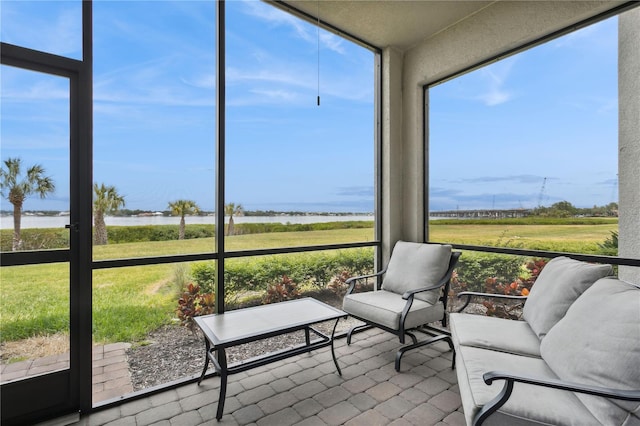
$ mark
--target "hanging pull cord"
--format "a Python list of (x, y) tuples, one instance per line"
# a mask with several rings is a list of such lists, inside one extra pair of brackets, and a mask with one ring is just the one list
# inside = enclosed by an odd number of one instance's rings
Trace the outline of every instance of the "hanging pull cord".
[(320, 106), (320, 27), (319, 8), (319, 4), (320, 0), (317, 0), (317, 106)]

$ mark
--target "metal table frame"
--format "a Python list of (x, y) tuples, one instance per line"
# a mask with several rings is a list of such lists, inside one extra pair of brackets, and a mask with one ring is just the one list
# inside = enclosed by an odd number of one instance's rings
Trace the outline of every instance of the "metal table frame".
[[(205, 345), (205, 363), (198, 384), (204, 379), (209, 363), (213, 363), (216, 373), (220, 374), (221, 382), (216, 418), (218, 421), (222, 418), (227, 390), (228, 375), (237, 373), (327, 346), (331, 346), (331, 354), (338, 373), (342, 374), (336, 358), (333, 342), (336, 328), (340, 318), (348, 316), (345, 312), (312, 298), (303, 298), (289, 301), (230, 311), (225, 313), (194, 317), (195, 322), (203, 332)], [(227, 365), (226, 348), (298, 331), (305, 330), (305, 344), (275, 352), (233, 365)], [(261, 322), (262, 328), (255, 331), (248, 330), (246, 321), (241, 324), (237, 321), (246, 320), (248, 316), (262, 318), (277, 316), (281, 319), (280, 323), (270, 327), (268, 320)], [(329, 320), (335, 320), (332, 333), (328, 336), (313, 328), (312, 325)], [(320, 339), (311, 341), (311, 332)], [(312, 310), (318, 311), (315, 315)], [(289, 321), (288, 314), (292, 316)], [(236, 332), (236, 327), (241, 329)]]

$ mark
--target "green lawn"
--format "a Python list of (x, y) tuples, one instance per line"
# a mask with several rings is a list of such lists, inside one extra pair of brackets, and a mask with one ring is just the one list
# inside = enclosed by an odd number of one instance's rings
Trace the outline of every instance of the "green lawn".
[[(93, 328), (94, 340), (98, 342), (136, 341), (144, 338), (148, 332), (172, 320), (180, 288), (175, 277), (184, 267), (174, 264), (155, 265), (97, 270), (93, 272)], [(46, 264), (2, 268), (2, 289), (0, 293), (1, 341), (17, 340), (37, 335), (68, 331), (69, 317), (69, 283), (68, 266), (64, 264)], [(344, 229), (340, 230), (256, 234), (227, 237), (228, 249), (232, 250), (329, 244), (334, 243), (373, 240), (373, 229)], [(193, 240), (115, 244), (94, 247), (94, 260), (142, 257), (175, 254), (212, 252), (216, 248), (213, 237)]]
[(613, 223), (574, 225), (490, 225), (482, 224), (440, 225), (435, 220), (430, 228), (430, 241), (449, 242), (463, 244), (508, 247), (567, 252), (598, 253), (598, 245), (611, 236), (612, 231), (618, 231), (618, 225)]
[[(94, 316), (93, 321), (94, 340), (98, 342), (133, 341), (143, 340), (147, 333), (161, 325), (172, 321), (185, 265), (166, 264), (158, 265), (96, 270), (93, 277)], [(68, 267), (65, 263), (1, 268), (2, 287), (0, 293), (1, 341), (18, 340), (32, 336), (68, 331), (69, 308)], [(617, 224), (589, 225), (435, 225), (431, 226), (431, 240), (466, 244), (497, 245), (574, 252), (597, 252), (598, 246), (617, 229)], [(227, 250), (237, 250), (314, 245), (356, 241), (369, 241), (373, 239), (373, 228), (318, 231), (266, 233), (227, 237)], [(93, 247), (95, 260), (141, 257), (175, 254), (213, 252), (216, 243), (212, 237), (192, 240), (117, 244)]]

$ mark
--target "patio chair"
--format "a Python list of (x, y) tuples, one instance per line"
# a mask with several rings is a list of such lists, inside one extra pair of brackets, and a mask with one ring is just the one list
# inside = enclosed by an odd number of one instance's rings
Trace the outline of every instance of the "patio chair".
[[(446, 308), (451, 277), (461, 252), (452, 252), (451, 245), (427, 244), (399, 241), (395, 245), (387, 267), (378, 273), (350, 278), (346, 282), (349, 286), (343, 301), (343, 310), (366, 324), (354, 327), (347, 333), (347, 344), (351, 343), (353, 331), (374, 326), (398, 336), (400, 343), (404, 345), (407, 334), (413, 343), (402, 347), (396, 353), (395, 368), (399, 373), (401, 360), (405, 352), (442, 340), (448, 343), (453, 352), (454, 348), (450, 333), (446, 330), (427, 325), (439, 321), (446, 328)], [(384, 275), (381, 290), (375, 285), (374, 291), (355, 293), (357, 283), (361, 280)], [(415, 330), (432, 336), (426, 340), (418, 341)], [(452, 370), (455, 366), (455, 353), (452, 363)]]

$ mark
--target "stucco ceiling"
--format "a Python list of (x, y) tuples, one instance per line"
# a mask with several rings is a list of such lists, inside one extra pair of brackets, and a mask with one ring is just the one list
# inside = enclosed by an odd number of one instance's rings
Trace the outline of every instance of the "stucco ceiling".
[(314, 17), (319, 13), (320, 19), (359, 38), (368, 43), (381, 48), (391, 46), (404, 51), (416, 45), (443, 30), (465, 19), (493, 3), (493, 1), (461, 1), (456, 0), (442, 1), (420, 0), (287, 0), (282, 2)]

